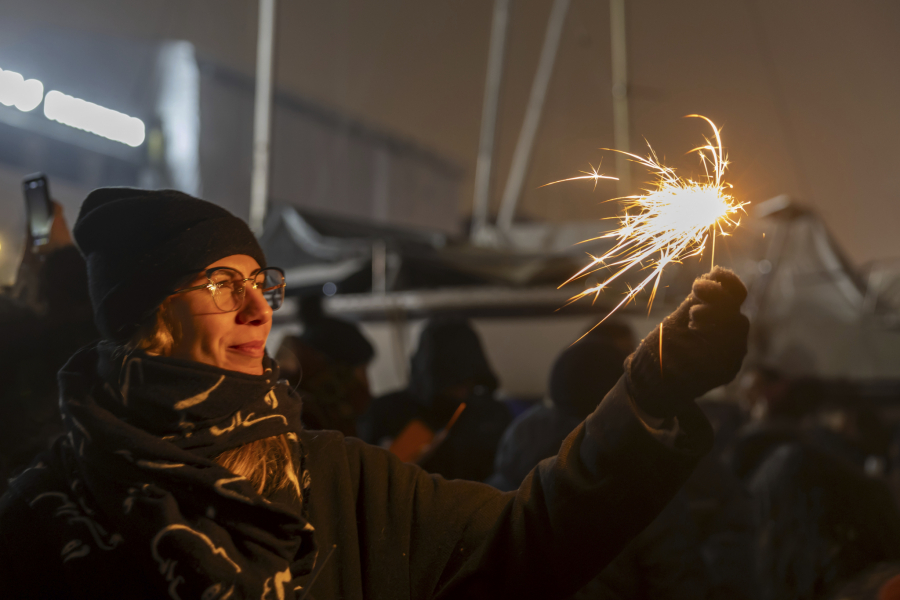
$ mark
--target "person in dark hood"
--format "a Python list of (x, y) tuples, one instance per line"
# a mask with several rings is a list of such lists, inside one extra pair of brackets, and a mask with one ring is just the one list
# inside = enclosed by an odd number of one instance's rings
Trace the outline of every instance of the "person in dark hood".
[(548, 382), (548, 402), (534, 406), (518, 417), (505, 431), (494, 460), (494, 472), (486, 482), (504, 491), (516, 489), (529, 472), (542, 460), (554, 455), (561, 442), (592, 410), (590, 399), (597, 393), (604, 394), (613, 387), (623, 373), (623, 362), (628, 354), (610, 341), (595, 335), (579, 341), (562, 352), (553, 365)]
[(598, 392), (596, 409), (564, 441), (556, 457), (538, 464), (516, 491), (504, 493), (482, 483), (447, 479), (402, 462), (387, 451), (333, 431), (308, 431), (301, 423), (302, 402), (264, 351), (273, 315), (283, 300), (283, 275), (270, 265), (246, 224), (216, 205), (177, 192), (108, 188), (92, 192), (83, 204), (74, 234), (87, 261), (92, 306), (103, 341), (78, 351), (60, 372), (60, 409), (67, 433), (17, 477), (0, 500), (0, 592), (7, 598), (159, 599), (202, 598), (482, 599), (508, 597), (526, 600), (569, 596), (586, 583), (665, 507), (712, 444), (712, 429), (693, 399), (735, 377), (746, 351), (748, 323), (739, 310), (747, 292), (735, 274), (719, 269), (695, 281), (692, 293), (661, 325), (665, 361), (660, 362), (661, 337), (652, 333), (629, 358), (624, 374), (605, 398)]
[(410, 422), (417, 419), (435, 432), (445, 429), (460, 406), (465, 404), (445, 439), (419, 464), (429, 472), (440, 474), (449, 479), (457, 478), (481, 481), (490, 475), (499, 439), (513, 418), (508, 409), (493, 397), (498, 381), (488, 362), (477, 334), (466, 319), (455, 317), (440, 317), (429, 321), (422, 332), (417, 349), (411, 359), (409, 385), (407, 389), (391, 393), (375, 400), (361, 421), (359, 429), (363, 439), (371, 443), (382, 444), (397, 437)]
[[(575, 343), (562, 352), (553, 365), (548, 383), (549, 403), (535, 406), (518, 417), (504, 433), (495, 461), (495, 472), (486, 482), (504, 491), (516, 489), (540, 461), (552, 457), (561, 443), (592, 411), (591, 400), (598, 393), (604, 393), (613, 388), (623, 373), (623, 363), (628, 355), (622, 345), (595, 332)], [(684, 498), (679, 494), (653, 522), (627, 546), (623, 552), (592, 581), (574, 596), (572, 600), (664, 600), (705, 598), (708, 590), (706, 572), (697, 536)]]
[(366, 411), (371, 399), (367, 371), (367, 367), (375, 355), (373, 347), (355, 324), (323, 314), (321, 295), (303, 296), (300, 301), (300, 315), (304, 328), (300, 336), (286, 336), (276, 355), (284, 377), (302, 394), (304, 403), (303, 420), (305, 428), (316, 430), (325, 429), (338, 431), (348, 436), (357, 436), (356, 421)]

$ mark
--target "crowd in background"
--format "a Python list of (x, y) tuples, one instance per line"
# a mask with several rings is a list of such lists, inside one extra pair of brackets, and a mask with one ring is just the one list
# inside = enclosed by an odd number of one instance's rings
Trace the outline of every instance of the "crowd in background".
[[(900, 434), (876, 409), (859, 398), (825, 399), (820, 382), (790, 379), (764, 363), (745, 365), (744, 375), (722, 397), (699, 402), (716, 430), (716, 445), (672, 503), (593, 581), (577, 594), (577, 599), (708, 599), (751, 600), (900, 598), (900, 517), (896, 481), (900, 472)], [(333, 429), (384, 447), (436, 474), (485, 482), (503, 490), (516, 489), (541, 460), (553, 460), (563, 439), (583, 421), (623, 373), (623, 361), (639, 342), (624, 324), (609, 321), (560, 353), (548, 375), (545, 399), (527, 407), (497, 399), (500, 382), (471, 323), (451, 314), (430, 319), (411, 359), (408, 387), (373, 399), (365, 371), (376, 350), (356, 325), (325, 314), (319, 297), (301, 298), (302, 335), (287, 337), (274, 352), (284, 375), (303, 397), (303, 422), (308, 429)], [(0, 412), (0, 487), (61, 433), (55, 374), (75, 350), (97, 338), (91, 315), (84, 265), (60, 218), (49, 245), (39, 254), (27, 252), (15, 287), (0, 295)]]

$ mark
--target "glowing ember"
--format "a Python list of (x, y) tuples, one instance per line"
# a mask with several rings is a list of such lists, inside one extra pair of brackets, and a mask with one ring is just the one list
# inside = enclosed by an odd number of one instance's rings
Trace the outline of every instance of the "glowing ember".
[[(649, 275), (627, 293), (625, 297), (603, 320), (627, 303), (652, 282), (653, 286), (648, 305), (652, 305), (663, 270), (669, 263), (679, 263), (689, 257), (701, 255), (710, 239), (714, 258), (716, 229), (723, 236), (729, 235), (728, 230), (740, 224), (734, 217), (747, 204), (738, 202), (726, 191), (732, 187), (722, 180), (728, 162), (723, 152), (720, 133), (712, 121), (700, 115), (688, 115), (706, 120), (713, 129), (715, 144), (706, 138), (706, 144), (691, 151), (699, 153), (707, 180), (700, 182), (678, 177), (674, 169), (661, 165), (653, 149), (646, 158), (623, 152), (632, 160), (648, 168), (654, 175), (653, 188), (640, 195), (617, 198), (625, 204), (624, 214), (618, 217), (620, 228), (591, 240), (614, 238), (618, 240), (613, 248), (600, 257), (591, 255), (592, 261), (561, 286), (603, 269), (610, 269), (614, 273), (600, 284), (585, 290), (570, 299), (570, 303), (589, 295), (596, 297), (622, 274), (636, 267), (650, 271)], [(563, 180), (613, 178), (601, 175), (594, 169), (584, 176)]]

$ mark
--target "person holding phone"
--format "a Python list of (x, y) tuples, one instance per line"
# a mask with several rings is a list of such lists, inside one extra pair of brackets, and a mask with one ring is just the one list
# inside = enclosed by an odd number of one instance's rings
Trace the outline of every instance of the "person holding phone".
[(746, 351), (748, 321), (739, 313), (746, 291), (734, 273), (719, 268), (695, 282), (692, 294), (662, 323), (664, 342), (651, 334), (628, 359), (623, 377), (562, 444), (557, 455), (538, 464), (516, 491), (505, 493), (481, 483), (433, 476), (382, 449), (331, 431), (306, 431), (301, 425), (301, 403), (264, 350), (274, 314), (284, 300), (283, 272), (270, 264), (246, 224), (218, 206), (178, 192), (111, 188), (96, 190), (83, 202), (74, 235), (87, 260), (92, 303), (103, 341), (78, 351), (60, 373), (60, 403), (67, 433), (15, 480), (0, 501), (0, 578), (5, 596), (17, 598), (253, 598), (536, 599), (566, 597), (584, 585), (662, 510), (712, 444), (713, 430), (693, 398), (734, 378)]
[(5, 333), (0, 338), (0, 494), (5, 490), (9, 477), (25, 468), (35, 455), (44, 450), (64, 431), (58, 408), (57, 372), (78, 348), (96, 339), (99, 334), (94, 326), (87, 286), (86, 266), (70, 235), (61, 206), (50, 199), (46, 176), (38, 175), (26, 178), (23, 185), (28, 216), (27, 245), (11, 294), (0, 296), (0, 329)]
[(48, 178), (40, 172), (24, 178), (22, 185), (26, 214), (26, 229), (25, 250), (13, 285), (9, 293), (11, 297), (37, 311), (42, 312), (46, 309), (44, 296), (47, 286), (42, 287), (41, 276), (48, 258), (60, 251), (65, 255), (78, 258), (67, 258), (68, 262), (81, 260), (76, 250), (60, 204), (51, 199)]

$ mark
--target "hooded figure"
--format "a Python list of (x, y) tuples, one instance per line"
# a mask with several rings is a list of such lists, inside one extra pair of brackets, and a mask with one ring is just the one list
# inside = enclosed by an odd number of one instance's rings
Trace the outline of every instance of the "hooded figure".
[(420, 465), (430, 472), (440, 474), (449, 479), (459, 478), (482, 481), (491, 473), (493, 459), (500, 437), (512, 418), (508, 410), (493, 397), (499, 383), (488, 362), (477, 334), (466, 319), (452, 317), (431, 319), (422, 332), (417, 349), (411, 360), (409, 388), (376, 399), (360, 423), (359, 430), (363, 439), (372, 443), (383, 443), (387, 439), (395, 438), (413, 419), (418, 419), (435, 432), (444, 429), (461, 404), (466, 404), (444, 441)]
[[(719, 269), (695, 282), (692, 294), (662, 325), (667, 361), (659, 363), (660, 338), (648, 337), (631, 357), (625, 374), (605, 397), (598, 391), (595, 410), (564, 440), (556, 457), (538, 465), (515, 492), (504, 493), (481, 483), (433, 476), (384, 450), (334, 431), (307, 431), (301, 423), (301, 401), (264, 351), (273, 315), (284, 299), (283, 272), (269, 265), (248, 225), (213, 204), (173, 191), (106, 189), (93, 192), (83, 205), (74, 233), (87, 264), (91, 300), (102, 342), (79, 350), (60, 372), (60, 408), (66, 433), (14, 480), (0, 500), (0, 595), (5, 598), (144, 599), (230, 598), (281, 599), (540, 599), (572, 595), (615, 557), (668, 503), (713, 442), (710, 425), (692, 399), (734, 377), (746, 352), (747, 322), (738, 312), (747, 292), (734, 274)], [(437, 378), (437, 392), (471, 390), (486, 383), (480, 361), (458, 356), (465, 379)], [(457, 327), (448, 339), (472, 339)], [(442, 407), (438, 392), (427, 406)]]
[(355, 324), (323, 314), (321, 296), (307, 296), (300, 299), (300, 314), (304, 327), (302, 335), (285, 337), (276, 356), (282, 370), (282, 375), (301, 393), (304, 402), (303, 423), (306, 428), (316, 430), (326, 429), (339, 431), (348, 436), (357, 436), (356, 421), (366, 411), (371, 399), (366, 368), (375, 355), (373, 347)]
[(496, 455), (493, 474), (487, 482), (503, 490), (515, 489), (539, 461), (554, 455), (560, 442), (591, 412), (590, 399), (597, 393), (605, 393), (613, 387), (623, 373), (623, 362), (628, 355), (610, 341), (595, 336), (586, 338), (567, 348), (555, 361), (548, 381), (549, 403), (536, 405), (518, 417), (504, 433)]

